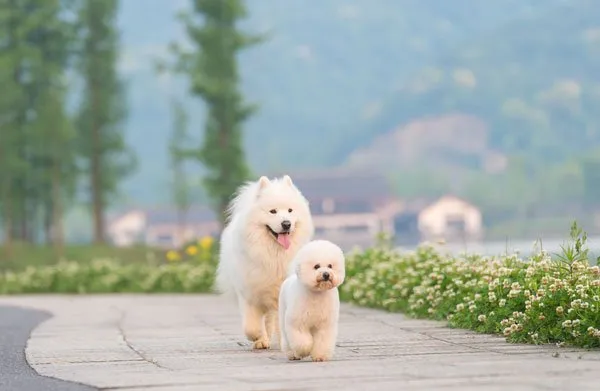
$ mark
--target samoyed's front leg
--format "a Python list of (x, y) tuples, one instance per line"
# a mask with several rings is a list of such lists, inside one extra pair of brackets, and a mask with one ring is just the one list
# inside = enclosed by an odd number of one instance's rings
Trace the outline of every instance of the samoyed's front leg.
[(271, 343), (275, 339), (277, 341), (280, 335), (280, 331), (278, 317), (278, 313), (276, 309), (267, 313), (265, 317), (266, 330), (268, 339)]
[(247, 303), (244, 303), (243, 314), (243, 326), (245, 334), (249, 341), (253, 342), (253, 349), (269, 349), (270, 345), (267, 333), (265, 327), (265, 315), (260, 309)]
[(337, 337), (337, 323), (331, 324), (324, 324), (314, 333), (314, 341), (310, 355), (313, 361), (317, 361), (317, 362), (330, 360), (333, 356)]

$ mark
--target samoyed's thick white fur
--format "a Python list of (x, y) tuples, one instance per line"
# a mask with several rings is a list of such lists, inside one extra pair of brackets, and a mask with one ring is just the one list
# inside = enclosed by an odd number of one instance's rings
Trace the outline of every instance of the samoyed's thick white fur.
[(255, 182), (250, 182), (241, 187), (231, 204), (228, 213), (228, 222), (221, 235), (220, 256), (216, 279), (217, 290), (225, 294), (234, 294), (237, 298), (242, 319), (242, 325), (245, 335), (253, 344), (253, 349), (268, 349), (278, 333), (278, 300), (280, 287), (286, 276), (289, 264), (300, 248), (312, 239), (314, 229), (308, 202), (294, 184), (289, 176), (285, 176), (271, 180), (264, 176)]
[(298, 253), (290, 266), (289, 276), (282, 284), (279, 299), (279, 318), (281, 334), (281, 349), (287, 356), (289, 360), (298, 360), (310, 355), (313, 361), (326, 361), (331, 359), (333, 355), (337, 338), (340, 302), (339, 297), (338, 286), (342, 284), (345, 278), (345, 259), (343, 251), (337, 245), (325, 240), (315, 240), (305, 245)]

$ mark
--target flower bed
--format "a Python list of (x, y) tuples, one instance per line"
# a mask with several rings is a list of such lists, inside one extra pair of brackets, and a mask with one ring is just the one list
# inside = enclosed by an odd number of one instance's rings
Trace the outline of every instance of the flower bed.
[(217, 261), (218, 249), (211, 238), (203, 238), (196, 242), (187, 244), (180, 250), (167, 251), (163, 264), (128, 263), (112, 259), (100, 259), (85, 263), (70, 261), (62, 261), (54, 265), (31, 266), (19, 271), (8, 271), (0, 274), (0, 294), (55, 293), (203, 293), (212, 291)]
[(459, 257), (443, 255), (431, 246), (421, 246), (415, 252), (401, 254), (382, 245), (347, 257), (347, 281), (341, 288), (342, 299), (361, 305), (406, 313), (410, 316), (448, 321), (450, 326), (475, 330), (481, 332), (503, 334), (510, 341), (517, 342), (570, 344), (583, 347), (600, 347), (600, 268), (590, 264), (585, 246), (586, 236), (574, 225), (571, 234), (571, 241), (555, 259), (542, 250), (525, 260), (515, 255), (488, 257), (472, 255)]

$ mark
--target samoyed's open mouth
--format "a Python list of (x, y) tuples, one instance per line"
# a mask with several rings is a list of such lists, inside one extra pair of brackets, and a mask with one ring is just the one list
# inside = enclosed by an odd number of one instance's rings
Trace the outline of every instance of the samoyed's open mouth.
[(291, 246), (290, 235), (290, 231), (286, 232), (278, 233), (273, 230), (267, 225), (267, 229), (279, 244), (287, 250)]

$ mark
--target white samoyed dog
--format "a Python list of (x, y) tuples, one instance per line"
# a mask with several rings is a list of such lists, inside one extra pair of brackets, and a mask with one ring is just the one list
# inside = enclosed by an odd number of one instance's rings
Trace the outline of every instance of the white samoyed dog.
[(326, 240), (316, 240), (308, 243), (300, 250), (290, 265), (289, 275), (282, 285), (279, 298), (279, 318), (281, 334), (281, 349), (287, 356), (289, 360), (299, 360), (310, 355), (313, 361), (328, 361), (333, 355), (337, 338), (340, 301), (337, 287), (343, 283), (345, 276), (345, 259), (343, 251), (336, 245)]
[(275, 334), (279, 335), (278, 312), (278, 300), (280, 287), (286, 276), (289, 264), (300, 248), (312, 239), (314, 229), (308, 202), (294, 184), (288, 175), (270, 180), (263, 175), (257, 182), (250, 182), (241, 187), (228, 208), (228, 222), (221, 235), (219, 264), (216, 279), (217, 289), (223, 293), (235, 294), (239, 305), (244, 333), (255, 349), (269, 349)]

